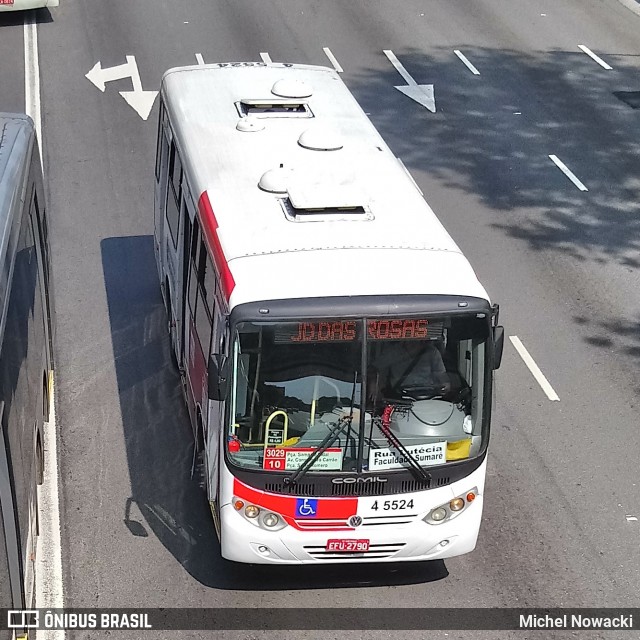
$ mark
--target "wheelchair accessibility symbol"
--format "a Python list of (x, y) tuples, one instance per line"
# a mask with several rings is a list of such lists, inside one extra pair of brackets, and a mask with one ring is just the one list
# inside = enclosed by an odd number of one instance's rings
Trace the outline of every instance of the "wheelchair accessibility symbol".
[(309, 498), (296, 498), (296, 517), (315, 517), (317, 514), (317, 504), (318, 500)]

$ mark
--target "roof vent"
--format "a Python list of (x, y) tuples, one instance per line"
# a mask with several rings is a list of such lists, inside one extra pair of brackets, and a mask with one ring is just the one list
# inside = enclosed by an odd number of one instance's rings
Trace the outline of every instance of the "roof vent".
[(240, 118), (236, 126), (236, 130), (244, 132), (252, 132), (264, 130), (265, 126), (264, 121), (256, 117), (251, 115), (247, 115), (247, 116)]
[(271, 193), (282, 194), (287, 193), (289, 183), (291, 178), (292, 170), (284, 167), (281, 164), (280, 167), (275, 169), (270, 170), (264, 173), (260, 179), (258, 186), (263, 190)]
[(291, 79), (283, 79), (276, 81), (271, 90), (273, 94), (285, 98), (306, 98), (311, 96), (313, 92), (312, 87), (303, 81)]
[(269, 117), (295, 117), (310, 118), (314, 116), (307, 103), (303, 100), (279, 99), (263, 100), (244, 99), (236, 103), (236, 107), (240, 116)]
[(339, 221), (343, 222), (352, 221), (369, 221), (374, 219), (373, 215), (368, 209), (363, 206), (341, 207), (333, 207), (333, 206), (309, 208), (295, 206), (289, 197), (280, 200), (281, 205), (286, 219), (292, 222), (332, 222)]
[(287, 219), (294, 222), (311, 221), (361, 221), (372, 220), (374, 216), (369, 208), (363, 195), (358, 189), (348, 186), (338, 184), (334, 181), (323, 180), (316, 182), (301, 179), (298, 176), (296, 180), (291, 180), (287, 190), (287, 196), (280, 201)]
[(300, 136), (298, 142), (301, 146), (307, 149), (324, 151), (337, 150), (342, 149), (344, 145), (343, 141), (339, 133), (334, 130), (321, 126), (317, 126), (305, 130)]

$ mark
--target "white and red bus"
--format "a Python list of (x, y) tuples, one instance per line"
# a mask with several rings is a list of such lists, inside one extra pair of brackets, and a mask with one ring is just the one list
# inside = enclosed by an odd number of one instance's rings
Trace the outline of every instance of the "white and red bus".
[(163, 76), (155, 176), (155, 251), (175, 355), (183, 378), (194, 435), (194, 460), (201, 458), (212, 513), (224, 558), (246, 563), (297, 563), (422, 560), (451, 557), (474, 549), (481, 521), (490, 423), (493, 372), (499, 363), (503, 340), (496, 309), (464, 256), (335, 71), (306, 65), (248, 62), (212, 64), (168, 70)]

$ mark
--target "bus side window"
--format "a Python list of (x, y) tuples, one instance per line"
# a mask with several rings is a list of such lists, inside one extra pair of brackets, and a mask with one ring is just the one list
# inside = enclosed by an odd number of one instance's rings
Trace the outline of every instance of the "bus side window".
[(45, 211), (40, 211), (36, 189), (34, 189), (32, 205), (32, 219), (36, 221), (39, 230), (40, 242), (44, 259), (45, 270), (45, 274), (48, 278), (48, 273), (50, 266), (50, 260), (48, 248), (48, 231)]
[[(204, 243), (201, 241), (198, 275), (198, 290), (195, 321), (196, 326), (196, 330), (203, 352), (208, 355), (210, 352), (210, 344), (212, 328), (213, 308), (213, 302), (215, 291), (215, 274)], [(214, 279), (214, 291), (206, 291), (206, 285), (210, 285), (212, 276)]]
[(189, 274), (188, 297), (189, 306), (192, 316), (195, 320), (197, 290), (198, 274), (198, 253), (201, 243), (201, 239), (198, 219), (194, 218), (191, 243), (189, 265)]
[(36, 257), (35, 236), (33, 226), (33, 219), (30, 213), (27, 216), (27, 220), (24, 220), (23, 223), (26, 228), (27, 246), (27, 251), (28, 263), (31, 264), (33, 259)]
[(181, 191), (181, 185), (183, 172), (180, 157), (174, 142), (172, 142), (169, 170), (169, 179), (174, 195), (176, 202), (179, 203), (182, 194)]
[(209, 255), (205, 252), (206, 256), (205, 263), (205, 267), (202, 285), (203, 287), (203, 292), (209, 313), (213, 318), (215, 305), (216, 283), (216, 275)]
[(163, 149), (166, 145), (166, 137), (164, 133), (165, 117), (165, 111), (164, 106), (161, 102), (158, 124), (156, 156), (155, 171), (156, 182), (160, 182), (163, 154)]
[(170, 187), (167, 191), (166, 215), (174, 247), (178, 246), (177, 245), (181, 193), (182, 167), (178, 152), (174, 142), (171, 143), (169, 162), (169, 178), (168, 183)]

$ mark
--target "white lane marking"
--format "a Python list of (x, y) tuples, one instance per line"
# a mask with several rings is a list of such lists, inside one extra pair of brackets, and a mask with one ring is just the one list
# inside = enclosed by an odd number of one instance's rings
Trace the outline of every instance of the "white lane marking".
[(465, 65), (474, 75), (480, 75), (480, 73), (477, 69), (466, 57), (462, 52), (458, 50), (454, 50), (454, 52), (458, 57)]
[(126, 55), (127, 62), (123, 64), (110, 67), (102, 67), (101, 62), (99, 60), (85, 76), (93, 84), (103, 93), (106, 89), (106, 83), (109, 82), (130, 77), (135, 89), (136, 83), (133, 76), (137, 76), (137, 82), (141, 87), (140, 78), (135, 57)]
[(407, 83), (408, 85), (413, 86), (417, 86), (417, 83), (406, 70), (395, 55), (391, 50), (383, 50), (383, 52), (387, 57), (392, 64)]
[(636, 15), (640, 15), (640, 8), (637, 3), (636, 0), (620, 0), (618, 1), (631, 11), (635, 13)]
[(37, 36), (37, 27), (35, 21), (35, 14), (32, 10), (25, 15), (24, 30), (24, 49), (25, 71), (25, 113), (34, 120), (40, 152), (41, 165), (43, 166), (44, 158), (44, 143), (42, 138), (41, 121), (40, 84), (38, 47)]
[[(57, 451), (57, 427), (55, 415), (55, 391), (52, 383), (50, 419), (44, 430), (44, 451), (45, 461), (44, 482), (38, 489), (40, 532), (37, 543), (36, 564), (36, 607), (43, 609), (62, 609), (64, 605), (59, 497), (59, 473)], [(64, 640), (66, 636), (64, 630), (37, 630), (36, 640)]]
[(330, 61), (334, 68), (338, 73), (342, 73), (343, 69), (331, 51), (328, 47), (323, 47), (323, 51)]
[(594, 60), (601, 66), (605, 69), (612, 70), (612, 67), (603, 60), (587, 47), (583, 45), (578, 45), (579, 50), (580, 49)]
[(260, 56), (263, 62), (268, 63), (266, 64), (272, 63), (272, 60), (268, 52), (262, 52), (261, 51)]
[(547, 396), (552, 401), (559, 401), (560, 399), (529, 353), (517, 336), (509, 336), (510, 340), (540, 386)]
[(201, 53), (196, 53), (195, 55), (197, 62), (197, 64), (201, 66), (205, 65), (205, 63), (203, 57)]
[(426, 108), (433, 113), (436, 113), (436, 108), (433, 84), (426, 85), (418, 84), (409, 74), (391, 50), (383, 50), (383, 52), (399, 73), (407, 83), (407, 85), (393, 87)]
[(638, 521), (638, 517), (631, 515), (626, 515), (626, 520), (630, 522), (636, 522)]
[[(57, 442), (57, 426), (55, 416), (55, 389), (52, 381), (51, 390), (49, 423), (43, 429), (44, 465), (44, 483), (37, 488), (38, 496), (38, 514), (40, 530), (36, 548), (36, 607), (51, 609), (62, 609), (64, 605), (59, 497)], [(40, 147), (40, 159), (43, 164), (44, 152), (44, 144), (41, 133), (41, 111), (37, 30), (34, 13), (30, 11), (25, 15), (24, 32), (25, 76), (25, 111), (34, 121)], [(35, 635), (38, 640), (64, 640), (66, 636), (65, 630), (37, 630)]]
[(584, 191), (588, 191), (587, 187), (583, 184), (567, 166), (555, 155), (549, 155), (549, 157), (552, 161), (572, 182), (579, 190)]
[(140, 76), (135, 56), (129, 55), (125, 55), (127, 62), (116, 66), (103, 68), (99, 60), (90, 71), (84, 76), (89, 80), (101, 91), (105, 91), (105, 83), (130, 77), (133, 85), (133, 91), (120, 91), (119, 93), (125, 100), (138, 114), (143, 120), (147, 120), (156, 98), (158, 94), (158, 91), (143, 90)]

